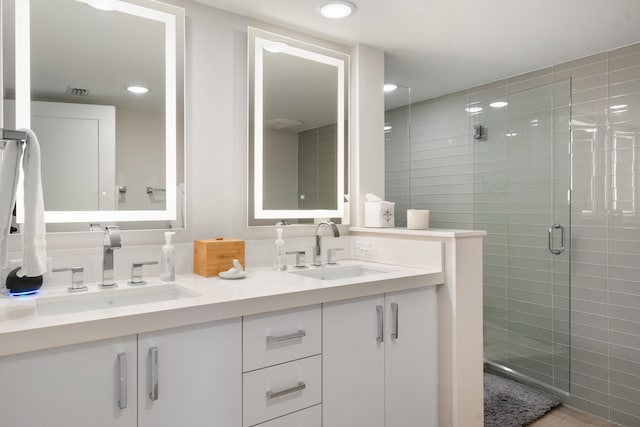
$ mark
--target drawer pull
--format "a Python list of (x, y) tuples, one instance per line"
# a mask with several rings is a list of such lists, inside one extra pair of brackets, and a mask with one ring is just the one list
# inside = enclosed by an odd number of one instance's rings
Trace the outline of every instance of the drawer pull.
[(302, 338), (306, 336), (306, 332), (303, 330), (298, 330), (297, 332), (289, 334), (277, 336), (267, 336), (266, 339), (267, 344), (278, 343)]
[(276, 392), (269, 391), (265, 393), (268, 400), (274, 399), (288, 394), (303, 390), (306, 388), (306, 384), (304, 382), (300, 381), (297, 386), (284, 390)]

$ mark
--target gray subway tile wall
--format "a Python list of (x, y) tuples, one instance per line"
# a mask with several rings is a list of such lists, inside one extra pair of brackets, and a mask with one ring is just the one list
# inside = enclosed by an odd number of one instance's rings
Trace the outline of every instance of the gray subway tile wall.
[(298, 133), (298, 162), (299, 166), (298, 181), (299, 198), (298, 205), (299, 209), (336, 209), (337, 201), (335, 190), (337, 186), (336, 178), (337, 150), (337, 124), (330, 124)]
[[(404, 163), (406, 151), (394, 157), (387, 175), (387, 198), (405, 207), (430, 209), (432, 228), (487, 229), (484, 247), (484, 309), (485, 359), (507, 362), (524, 373), (562, 389), (572, 388), (568, 404), (629, 427), (640, 425), (640, 43), (411, 105), (409, 157)], [(561, 190), (570, 184), (572, 189), (570, 242), (571, 258), (551, 258), (546, 250), (548, 225), (570, 214)], [(473, 140), (473, 125), (481, 123), (487, 126), (488, 138), (482, 142)], [(509, 97), (508, 113), (487, 107), (492, 100)], [(468, 114), (464, 108), (476, 104), (484, 108), (480, 114)], [(567, 78), (571, 78), (571, 106), (565, 93)], [(571, 113), (571, 134), (566, 123)]]

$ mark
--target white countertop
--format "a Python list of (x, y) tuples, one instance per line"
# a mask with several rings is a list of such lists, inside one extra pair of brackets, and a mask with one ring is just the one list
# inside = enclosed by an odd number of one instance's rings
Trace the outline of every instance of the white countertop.
[[(105, 291), (98, 289), (97, 284), (89, 284), (89, 291), (70, 295), (65, 288), (42, 289), (38, 295), (25, 297), (0, 297), (0, 356), (164, 329), (290, 308), (440, 284), (444, 282), (443, 272), (358, 261), (342, 261), (338, 267), (359, 264), (373, 268), (381, 268), (387, 272), (354, 278), (333, 280), (318, 280), (284, 272), (276, 272), (268, 268), (248, 269), (246, 278), (238, 280), (225, 280), (218, 278), (205, 278), (193, 274), (177, 276), (175, 283), (199, 295), (188, 298), (55, 315), (43, 315), (38, 312), (37, 303), (51, 297), (69, 297), (119, 291)], [(157, 279), (148, 279), (146, 287), (156, 287), (167, 286)], [(119, 290), (131, 288), (125, 281), (119, 281)]]

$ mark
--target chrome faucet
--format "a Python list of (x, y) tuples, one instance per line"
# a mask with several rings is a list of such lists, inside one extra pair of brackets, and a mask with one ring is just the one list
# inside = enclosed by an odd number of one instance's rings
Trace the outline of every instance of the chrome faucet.
[(320, 230), (323, 225), (328, 227), (332, 232), (334, 237), (340, 237), (340, 234), (336, 224), (331, 221), (324, 221), (319, 223), (316, 229), (315, 236), (316, 244), (313, 253), (313, 265), (318, 266), (322, 266), (321, 255), (321, 241)]
[(114, 288), (118, 285), (113, 281), (114, 273), (113, 274), (114, 263), (113, 250), (121, 248), (121, 241), (118, 226), (106, 226), (103, 241), (103, 267), (102, 282), (99, 286), (102, 288)]

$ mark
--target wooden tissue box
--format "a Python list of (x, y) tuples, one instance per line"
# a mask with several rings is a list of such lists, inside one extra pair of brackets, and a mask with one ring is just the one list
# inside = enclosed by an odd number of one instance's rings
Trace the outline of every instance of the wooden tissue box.
[(199, 275), (206, 277), (211, 277), (215, 276), (220, 272), (225, 271), (233, 267), (233, 259), (238, 259), (244, 269), (245, 265), (245, 241), (240, 239), (218, 238), (213, 239), (199, 240), (194, 240), (194, 272)]

